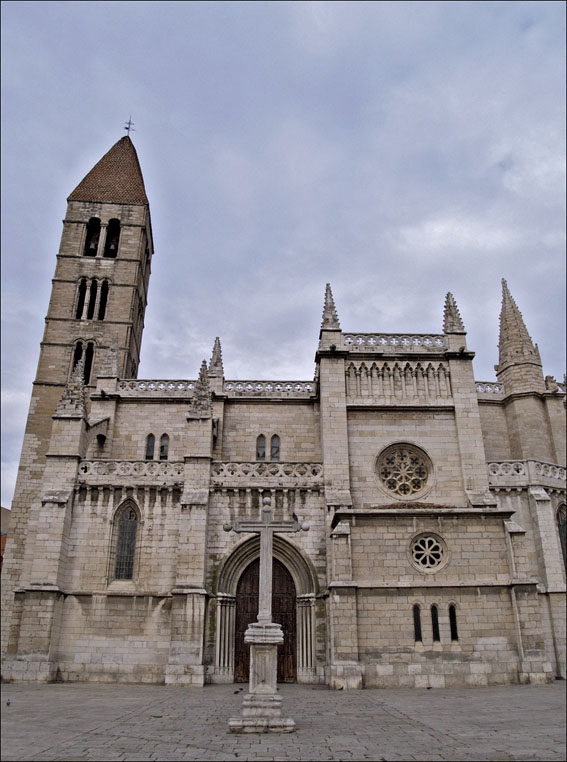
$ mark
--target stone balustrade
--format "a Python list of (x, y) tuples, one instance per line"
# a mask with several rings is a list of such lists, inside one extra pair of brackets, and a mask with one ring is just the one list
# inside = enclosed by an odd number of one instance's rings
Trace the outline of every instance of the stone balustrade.
[(194, 387), (196, 380), (152, 380), (122, 379), (118, 381), (117, 388), (120, 395), (125, 397), (132, 396), (137, 396), (182, 397), (192, 397)]
[(315, 383), (312, 381), (276, 381), (246, 380), (244, 381), (225, 381), (223, 388), (225, 394), (230, 397), (263, 397), (276, 398), (299, 397), (311, 398), (315, 392)]
[(79, 482), (92, 485), (122, 485), (126, 479), (130, 482), (142, 484), (171, 484), (178, 483), (183, 480), (184, 462), (153, 461), (88, 460), (83, 460), (79, 465)]
[(249, 488), (258, 487), (275, 488), (280, 487), (292, 489), (317, 487), (323, 485), (323, 465), (318, 463), (270, 462), (226, 462), (216, 461), (212, 463), (211, 482), (212, 486), (232, 488)]
[[(297, 397), (312, 398), (315, 392), (315, 381), (296, 381), (230, 380), (224, 382), (223, 387), (224, 393), (229, 397), (264, 397), (280, 399), (281, 398)], [(122, 397), (172, 397), (191, 398), (196, 380), (152, 380), (120, 379), (117, 385), (117, 390)]]
[(495, 382), (475, 381), (477, 393), (480, 394), (487, 394), (494, 395), (496, 394), (503, 395), (504, 391), (502, 384)]
[(446, 338), (443, 334), (397, 334), (367, 333), (343, 333), (343, 339), (344, 347), (350, 352), (379, 352), (391, 354), (398, 354), (432, 352), (440, 353), (445, 351), (447, 347)]
[(488, 462), (488, 475), (490, 487), (523, 487), (534, 484), (552, 488), (565, 488), (566, 482), (566, 471), (565, 467), (554, 464), (530, 460), (523, 461), (519, 460), (508, 460), (510, 461)]

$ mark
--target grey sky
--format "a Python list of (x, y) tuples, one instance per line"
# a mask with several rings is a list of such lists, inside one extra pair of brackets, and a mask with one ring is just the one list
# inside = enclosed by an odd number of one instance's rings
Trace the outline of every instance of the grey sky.
[(312, 378), (325, 283), (331, 282), (343, 330), (439, 332), (446, 291), (454, 292), (474, 351), (476, 379), (493, 380), (497, 353), (500, 278), (505, 276), (543, 358), (545, 373), (561, 378), (565, 368), (565, 5), (561, 2), (192, 2), (6, 2), (2, 4), (3, 139), (2, 308), (2, 505), (10, 504), (68, 194), (98, 160), (124, 133), (123, 125), (130, 115), (151, 209), (155, 249), (139, 376), (143, 378), (194, 378), (216, 335), (221, 337), (227, 378)]

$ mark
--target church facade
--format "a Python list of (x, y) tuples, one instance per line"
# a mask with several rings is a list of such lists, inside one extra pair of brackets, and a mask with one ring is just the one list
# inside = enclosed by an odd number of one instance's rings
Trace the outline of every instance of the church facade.
[(553, 680), (565, 674), (565, 385), (543, 375), (541, 359), (505, 281), (503, 287), (497, 382), (476, 382), (462, 318), (452, 294), (446, 296), (441, 333), (354, 333), (341, 330), (338, 312), (327, 284), (313, 379), (292, 381), (225, 378), (219, 339), (194, 380), (139, 380), (137, 375), (153, 250), (149, 205), (135, 148), (125, 136), (99, 161), (69, 197), (23, 447), (3, 571), (3, 678), (18, 681), (106, 681), (197, 684), (248, 680), (248, 656), (242, 633), (257, 614), (259, 536), (226, 531), (237, 522), (258, 518), (263, 500), (269, 496), (277, 520), (296, 519), (309, 530), (274, 537), (273, 611), (286, 636), (278, 655), (278, 679), (352, 689), (364, 687), (444, 687)]

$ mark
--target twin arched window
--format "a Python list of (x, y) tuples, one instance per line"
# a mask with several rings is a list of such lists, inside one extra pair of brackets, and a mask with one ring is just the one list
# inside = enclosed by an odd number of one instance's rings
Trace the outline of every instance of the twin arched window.
[[(276, 433), (271, 437), (270, 446), (270, 461), (280, 461), (280, 438)], [(266, 437), (262, 434), (258, 436), (256, 444), (256, 460), (263, 461), (266, 459)]]
[[(85, 244), (83, 252), (83, 256), (93, 257), (97, 256), (101, 234), (101, 223), (100, 218), (92, 217), (87, 224), (85, 240)], [(117, 255), (120, 236), (120, 221), (117, 219), (110, 219), (106, 227), (106, 236), (103, 254), (104, 258), (115, 258)]]
[[(419, 604), (413, 604), (414, 641), (418, 642), (422, 642), (421, 608)], [(433, 642), (440, 642), (439, 614), (437, 604), (431, 605), (431, 617)], [(455, 604), (450, 604), (448, 608), (450, 629), (451, 641), (458, 641), (458, 635), (456, 609)]]
[(73, 372), (78, 362), (83, 358), (84, 360), (84, 383), (88, 384), (90, 380), (93, 363), (94, 353), (94, 342), (90, 341), (88, 342), (78, 341), (75, 345), (71, 373)]
[[(159, 460), (168, 460), (169, 439), (168, 435), (164, 433), (160, 439)], [(155, 451), (155, 437), (153, 434), (149, 434), (146, 439), (146, 449), (145, 460), (153, 460)]]
[(109, 290), (109, 282), (105, 279), (100, 284), (100, 290), (98, 280), (93, 279), (89, 282), (86, 278), (82, 278), (79, 282), (77, 296), (77, 301), (75, 313), (76, 319), (85, 319), (90, 320), (94, 319), (101, 320), (105, 319)]

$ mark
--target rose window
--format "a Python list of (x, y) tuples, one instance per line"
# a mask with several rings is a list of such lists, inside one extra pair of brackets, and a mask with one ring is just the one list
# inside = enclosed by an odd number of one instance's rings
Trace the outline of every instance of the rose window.
[(379, 457), (377, 470), (379, 478), (386, 489), (401, 497), (409, 497), (423, 491), (427, 485), (431, 470), (430, 462), (425, 453), (414, 447), (401, 445), (395, 445), (390, 447)]
[(413, 540), (410, 546), (410, 556), (413, 563), (422, 571), (432, 571), (437, 569), (443, 565), (447, 559), (446, 549), (442, 539), (432, 534), (425, 534), (417, 537)]

